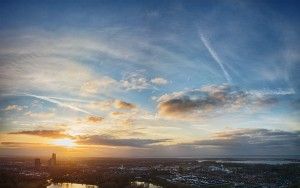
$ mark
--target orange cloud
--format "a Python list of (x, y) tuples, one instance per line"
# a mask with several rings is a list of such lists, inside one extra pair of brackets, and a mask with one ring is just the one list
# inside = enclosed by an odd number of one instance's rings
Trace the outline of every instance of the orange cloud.
[(115, 108), (120, 109), (132, 109), (136, 107), (134, 104), (125, 102), (126, 101), (117, 100), (116, 99), (114, 103), (115, 107)]
[(122, 112), (115, 111), (110, 113), (112, 114), (110, 115), (115, 116), (119, 116), (125, 114)]
[(97, 116), (89, 116), (87, 120), (89, 123), (100, 123), (104, 118)]

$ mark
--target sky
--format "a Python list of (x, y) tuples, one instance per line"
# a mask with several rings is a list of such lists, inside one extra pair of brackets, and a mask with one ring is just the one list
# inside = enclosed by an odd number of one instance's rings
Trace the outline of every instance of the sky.
[(300, 155), (300, 45), (299, 4), (295, 1), (217, 1), (92, 1), (54, 1), (10, 1), (2, 0), (0, 4), (0, 156), (45, 156), (55, 152), (60, 156), (99, 157), (193, 157), (243, 155)]

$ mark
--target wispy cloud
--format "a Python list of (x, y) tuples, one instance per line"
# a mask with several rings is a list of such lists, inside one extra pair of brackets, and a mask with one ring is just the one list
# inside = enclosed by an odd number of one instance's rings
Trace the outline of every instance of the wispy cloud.
[(34, 118), (43, 119), (49, 119), (54, 117), (55, 115), (55, 113), (51, 112), (40, 112), (36, 113), (29, 111), (24, 114)]
[(22, 135), (30, 135), (44, 137), (55, 138), (59, 138), (70, 137), (69, 135), (65, 134), (63, 130), (31, 130), (29, 131), (23, 131), (15, 132), (11, 132), (8, 134), (13, 134), (17, 135), (21, 134)]

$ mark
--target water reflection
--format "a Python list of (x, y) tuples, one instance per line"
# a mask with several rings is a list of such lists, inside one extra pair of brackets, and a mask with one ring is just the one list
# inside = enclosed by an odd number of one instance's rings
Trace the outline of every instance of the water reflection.
[(98, 186), (94, 185), (81, 184), (71, 183), (53, 183), (48, 186), (46, 187), (49, 188), (99, 188)]
[[(52, 183), (46, 187), (49, 188), (99, 188), (98, 186), (94, 185), (81, 184), (73, 183)], [(139, 181), (135, 181), (130, 183), (132, 184), (130, 185), (134, 185), (139, 187), (148, 188), (163, 188), (160, 186), (158, 186), (151, 183)]]
[(140, 187), (143, 186), (143, 188), (163, 188), (160, 186), (158, 186), (151, 183), (143, 182), (139, 181), (135, 181), (130, 183), (133, 185), (135, 185)]

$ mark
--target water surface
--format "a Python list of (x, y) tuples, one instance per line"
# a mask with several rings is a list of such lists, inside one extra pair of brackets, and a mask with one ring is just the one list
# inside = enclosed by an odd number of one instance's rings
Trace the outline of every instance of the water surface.
[(94, 185), (83, 184), (71, 183), (53, 183), (48, 186), (46, 187), (49, 188), (99, 188), (98, 186)]
[(135, 181), (130, 183), (133, 185), (142, 186), (145, 188), (163, 188), (160, 186), (158, 186), (151, 183), (139, 181)]

